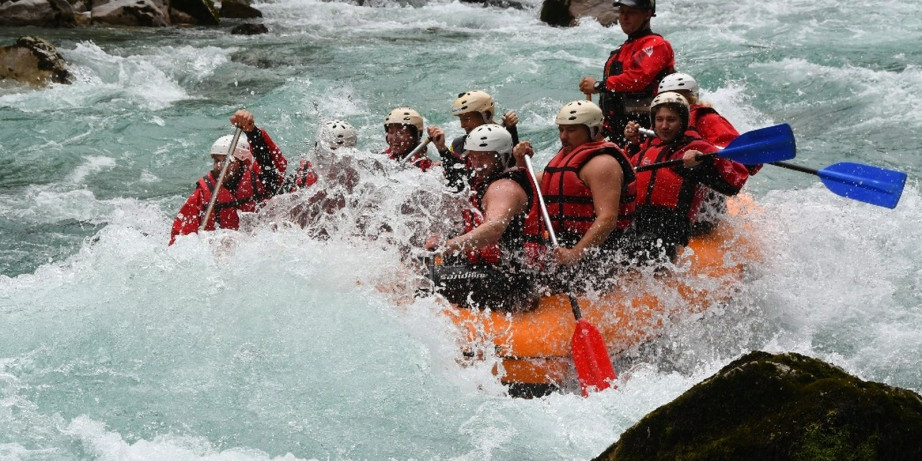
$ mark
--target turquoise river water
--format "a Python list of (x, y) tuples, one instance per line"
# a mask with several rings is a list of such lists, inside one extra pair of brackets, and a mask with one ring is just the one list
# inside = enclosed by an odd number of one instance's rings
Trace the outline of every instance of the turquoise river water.
[[(251, 37), (229, 35), (233, 22), (214, 28), (124, 29), (0, 29), (0, 44), (31, 33), (50, 39), (70, 63), (77, 82), (40, 89), (0, 84), (0, 459), (19, 460), (588, 459), (599, 453), (635, 422), (748, 350), (795, 351), (833, 363), (860, 377), (922, 392), (922, 197), (918, 183), (922, 167), (922, 4), (904, 0), (855, 2), (678, 0), (661, 2), (653, 28), (672, 40), (679, 69), (698, 76), (705, 97), (742, 131), (783, 122), (792, 124), (798, 144), (797, 163), (818, 168), (846, 160), (904, 171), (910, 175), (900, 203), (893, 211), (836, 196), (810, 175), (767, 166), (745, 186), (763, 211), (751, 218), (765, 256), (754, 264), (734, 299), (691, 318), (678, 319), (653, 343), (632, 351), (617, 388), (583, 398), (571, 391), (531, 400), (509, 398), (490, 371), (493, 358), (470, 368), (457, 364), (458, 345), (436, 297), (408, 300), (406, 250), (444, 220), (435, 176), (396, 170), (363, 175), (361, 200), (329, 219), (339, 231), (324, 240), (269, 213), (239, 231), (187, 237), (168, 248), (170, 222), (195, 182), (211, 166), (206, 151), (215, 138), (232, 132), (227, 119), (239, 107), (252, 111), (293, 163), (311, 148), (320, 119), (345, 118), (359, 129), (358, 160), (384, 148), (382, 117), (397, 105), (411, 105), (454, 137), (462, 131), (448, 111), (457, 92), (486, 89), (503, 109), (520, 113), (520, 135), (537, 145), (539, 165), (557, 150), (553, 115), (563, 103), (580, 98), (576, 84), (582, 75), (599, 75), (607, 54), (625, 39), (620, 30), (585, 21), (575, 28), (551, 28), (538, 21), (539, 4), (515, 11), (442, 1), (401, 5), (388, 0), (369, 6), (313, 0), (281, 0), (258, 4), (270, 33)], [(346, 227), (358, 218), (381, 234), (359, 239)]]

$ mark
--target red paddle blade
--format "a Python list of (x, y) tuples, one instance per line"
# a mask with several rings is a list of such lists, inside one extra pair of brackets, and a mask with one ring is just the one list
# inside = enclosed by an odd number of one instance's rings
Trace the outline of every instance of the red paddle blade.
[(584, 319), (579, 319), (571, 342), (571, 352), (583, 396), (587, 396), (590, 391), (599, 391), (609, 388), (617, 377), (603, 339), (599, 331), (592, 325)]

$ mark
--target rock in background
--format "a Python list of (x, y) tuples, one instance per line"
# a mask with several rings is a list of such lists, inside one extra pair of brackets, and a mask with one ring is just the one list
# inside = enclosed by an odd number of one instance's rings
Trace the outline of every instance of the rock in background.
[(609, 26), (617, 23), (618, 11), (612, 4), (612, 0), (544, 0), (539, 19), (553, 26), (565, 27), (574, 26), (580, 18), (589, 17), (596, 19), (602, 25)]
[(877, 383), (863, 381), (819, 360), (793, 353), (774, 355), (763, 352), (752, 352), (724, 367), (720, 372), (695, 386), (672, 402), (653, 411), (621, 435), (620, 439), (596, 459), (603, 460), (651, 460), (655, 459), (710, 460), (922, 460), (922, 398), (914, 392)]
[[(217, 25), (219, 21), (219, 13), (212, 0), (0, 0), (0, 26), (71, 27), (77, 25), (163, 27), (170, 25)], [(260, 14), (257, 10), (250, 8)]]
[(0, 79), (10, 79), (35, 85), (46, 85), (51, 82), (60, 83), (71, 83), (72, 77), (63, 58), (49, 42), (37, 37), (26, 36), (19, 38), (14, 46), (0, 47)]
[(66, 0), (0, 0), (0, 26), (14, 26), (65, 27), (76, 26), (75, 13), (71, 5)]

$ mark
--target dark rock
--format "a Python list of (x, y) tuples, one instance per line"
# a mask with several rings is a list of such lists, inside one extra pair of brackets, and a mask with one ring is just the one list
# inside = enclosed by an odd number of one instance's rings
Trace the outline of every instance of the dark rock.
[(97, 6), (92, 9), (92, 23), (96, 24), (130, 26), (163, 27), (169, 25), (168, 16), (151, 0), (115, 0), (115, 1)]
[(217, 25), (219, 22), (219, 13), (212, 0), (172, 0), (170, 4), (171, 8), (188, 15), (195, 21), (194, 24), (201, 25)]
[(569, 10), (570, 0), (545, 0), (542, 5), (540, 16), (541, 21), (553, 26), (562, 27), (568, 27), (575, 20)]
[(0, 0), (0, 26), (28, 26), (51, 27), (72, 27), (76, 25), (75, 15), (73, 7), (66, 0), (10, 0), (4, 1)]
[(224, 18), (249, 19), (262, 17), (262, 13), (257, 9), (245, 4), (226, 0), (221, 3), (220, 16)]
[(255, 35), (268, 33), (268, 30), (266, 26), (262, 24), (245, 23), (234, 27), (230, 33), (236, 35)]
[(566, 27), (576, 25), (579, 19), (586, 17), (593, 18), (605, 27), (617, 23), (618, 11), (612, 4), (612, 0), (545, 0), (542, 5), (540, 19), (553, 26)]
[(18, 39), (15, 45), (6, 47), (0, 47), (0, 79), (11, 79), (32, 84), (45, 85), (50, 82), (61, 83), (72, 83), (72, 77), (62, 56), (58, 53), (53, 45), (43, 39), (36, 37), (26, 36)]
[(677, 460), (915, 460), (922, 459), (922, 398), (912, 391), (860, 380), (835, 367), (818, 360), (794, 353), (775, 355), (762, 352), (752, 352), (728, 365), (715, 375), (700, 383), (672, 402), (653, 411), (621, 435), (620, 439), (596, 459), (603, 460), (645, 460), (662, 459)]

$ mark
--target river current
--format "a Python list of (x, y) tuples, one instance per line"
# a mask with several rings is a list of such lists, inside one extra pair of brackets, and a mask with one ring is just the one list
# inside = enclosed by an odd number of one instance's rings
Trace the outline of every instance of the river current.
[(245, 231), (185, 237), (168, 248), (171, 220), (196, 181), (211, 167), (206, 151), (217, 136), (233, 133), (227, 118), (239, 107), (252, 111), (293, 164), (311, 149), (321, 119), (345, 118), (360, 131), (356, 162), (368, 162), (385, 146), (382, 120), (391, 107), (410, 105), (453, 137), (463, 133), (449, 110), (457, 93), (479, 88), (493, 95), (500, 110), (518, 111), (520, 136), (533, 142), (543, 165), (558, 148), (553, 116), (564, 103), (581, 98), (576, 82), (584, 75), (599, 76), (607, 54), (625, 39), (619, 28), (605, 28), (590, 20), (565, 30), (541, 24), (537, 2), (522, 10), (443, 2), (357, 4), (308, 0), (256, 3), (270, 32), (259, 36), (230, 36), (233, 21), (216, 28), (122, 29), (0, 29), (0, 44), (31, 33), (51, 40), (70, 64), (77, 82), (43, 89), (0, 83), (0, 376), (0, 460), (588, 459), (598, 454), (638, 420), (749, 350), (793, 351), (826, 360), (859, 377), (922, 392), (922, 245), (919, 176), (922, 171), (922, 3), (905, 1), (846, 2), (689, 0), (660, 2), (654, 25), (674, 46), (678, 68), (699, 78), (702, 95), (742, 131), (785, 122), (793, 126), (798, 148), (796, 163), (820, 169), (845, 160), (904, 171), (910, 176), (899, 205), (893, 211), (837, 196), (810, 175), (767, 166), (745, 186), (762, 211), (752, 218), (763, 254), (732, 301), (671, 325), (662, 337), (632, 352), (617, 388), (587, 397), (567, 392), (530, 400), (510, 398), (491, 372), (492, 362), (462, 368), (452, 329), (435, 297), (409, 298), (414, 279), (403, 259), (423, 234), (443, 226), (450, 200), (439, 194), (437, 178), (414, 171), (369, 168), (360, 185), (364, 194), (340, 215), (326, 216), (335, 231), (328, 238), (286, 223), (281, 212), (247, 224)]

